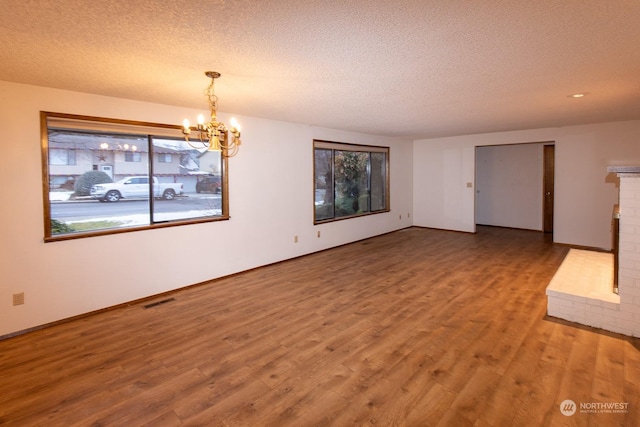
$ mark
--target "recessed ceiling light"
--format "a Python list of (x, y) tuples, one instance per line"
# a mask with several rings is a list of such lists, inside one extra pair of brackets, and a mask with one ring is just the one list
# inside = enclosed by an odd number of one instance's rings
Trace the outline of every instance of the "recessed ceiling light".
[(580, 93), (576, 93), (568, 95), (569, 98), (580, 98), (584, 97), (590, 93), (588, 92), (584, 92)]

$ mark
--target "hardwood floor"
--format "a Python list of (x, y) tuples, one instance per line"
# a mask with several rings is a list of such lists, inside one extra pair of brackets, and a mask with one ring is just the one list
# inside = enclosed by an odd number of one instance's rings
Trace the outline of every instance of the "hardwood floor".
[[(176, 426), (180, 425), (303, 426), (327, 425), (448, 426), (637, 425), (640, 414), (640, 340), (547, 318), (545, 289), (568, 249), (551, 243), (548, 236), (538, 232), (480, 227), (476, 235), (426, 229), (411, 228), (233, 276), (159, 297), (176, 299), (147, 309), (142, 307), (150, 301), (110, 310), (0, 342), (0, 426)], [(578, 409), (573, 416), (563, 416), (559, 404), (567, 398), (580, 403), (627, 403), (627, 413), (585, 413)]]

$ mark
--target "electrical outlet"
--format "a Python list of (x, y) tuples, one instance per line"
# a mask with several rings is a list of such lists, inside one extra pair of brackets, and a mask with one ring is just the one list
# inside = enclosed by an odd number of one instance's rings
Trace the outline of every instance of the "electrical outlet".
[(294, 237), (294, 243), (298, 243), (298, 237), (296, 234)]
[(24, 292), (20, 292), (22, 293), (13, 294), (13, 306), (22, 305), (24, 304)]
[(321, 236), (321, 235), (320, 231), (317, 231), (317, 238), (320, 238)]

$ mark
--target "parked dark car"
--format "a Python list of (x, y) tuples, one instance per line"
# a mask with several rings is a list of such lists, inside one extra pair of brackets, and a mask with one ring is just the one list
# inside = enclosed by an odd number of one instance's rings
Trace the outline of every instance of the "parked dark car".
[(221, 181), (220, 176), (206, 176), (201, 178), (200, 178), (196, 184), (196, 192), (199, 193), (205, 192), (216, 193), (220, 192), (221, 185)]

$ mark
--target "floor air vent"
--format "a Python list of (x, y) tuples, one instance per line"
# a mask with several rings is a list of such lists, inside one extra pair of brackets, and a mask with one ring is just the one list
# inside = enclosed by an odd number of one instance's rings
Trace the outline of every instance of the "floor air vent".
[(148, 309), (159, 305), (165, 304), (170, 302), (175, 301), (175, 298), (170, 298), (162, 300), (153, 302), (143, 306), (144, 309)]

